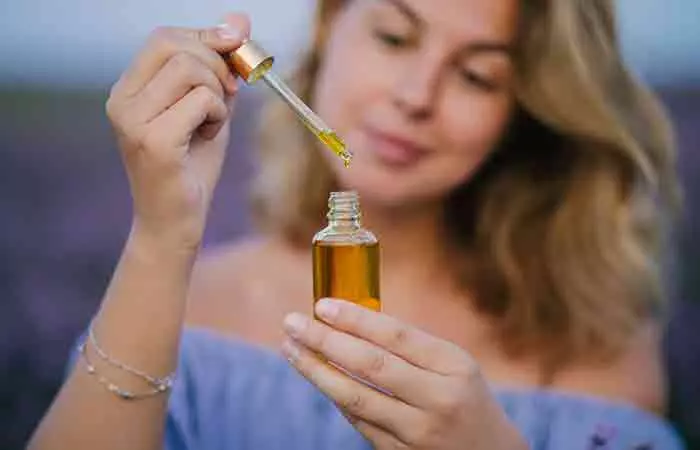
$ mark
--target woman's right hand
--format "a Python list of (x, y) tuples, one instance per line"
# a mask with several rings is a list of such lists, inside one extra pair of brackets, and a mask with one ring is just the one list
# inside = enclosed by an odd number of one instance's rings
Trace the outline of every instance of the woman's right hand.
[(144, 48), (113, 87), (106, 106), (108, 116), (115, 130), (130, 184), (134, 207), (133, 233), (170, 245), (194, 248), (200, 245), (212, 195), (220, 173), (229, 137), (229, 118), (237, 88), (236, 78), (221, 55), (236, 50), (251, 32), (247, 16), (233, 14), (227, 16), (224, 24), (207, 29), (160, 28), (153, 32)]

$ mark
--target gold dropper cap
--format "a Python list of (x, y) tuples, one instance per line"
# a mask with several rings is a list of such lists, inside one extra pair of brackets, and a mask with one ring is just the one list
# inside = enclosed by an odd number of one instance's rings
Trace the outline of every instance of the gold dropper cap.
[(244, 79), (247, 84), (252, 84), (262, 78), (270, 88), (274, 91), (288, 104), (310, 131), (314, 133), (319, 140), (343, 160), (345, 166), (348, 167), (353, 155), (347, 150), (345, 144), (330, 127), (323, 122), (321, 118), (317, 115), (271, 70), (274, 62), (274, 57), (268, 53), (257, 43), (249, 39), (244, 42), (239, 48), (228, 55), (229, 61), (237, 73)]
[(236, 51), (229, 53), (230, 61), (235, 71), (244, 79), (247, 84), (252, 84), (262, 77), (266, 72), (270, 70), (274, 62), (274, 57), (266, 52), (262, 47), (252, 40), (246, 40)]

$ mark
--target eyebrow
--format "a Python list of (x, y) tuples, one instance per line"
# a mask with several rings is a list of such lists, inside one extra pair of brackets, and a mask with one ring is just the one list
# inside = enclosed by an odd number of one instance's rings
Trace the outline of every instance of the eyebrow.
[[(470, 55), (482, 53), (502, 53), (508, 56), (512, 56), (513, 52), (513, 46), (510, 44), (502, 42), (484, 40), (471, 43), (467, 46), (463, 53), (466, 55)], [(426, 26), (425, 20), (414, 10), (402, 0), (382, 0), (385, 2), (392, 5), (417, 27), (422, 28)]]
[(416, 26), (421, 28), (425, 27), (425, 21), (408, 5), (402, 0), (384, 0), (385, 2), (394, 6)]

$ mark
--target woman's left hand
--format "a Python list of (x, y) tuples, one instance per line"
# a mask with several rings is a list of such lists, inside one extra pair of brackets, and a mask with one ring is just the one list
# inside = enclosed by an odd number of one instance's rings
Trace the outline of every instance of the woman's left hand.
[[(377, 450), (410, 449), (446, 450), (450, 449), (493, 450), (526, 448), (524, 441), (490, 393), (475, 361), (460, 347), (430, 335), (391, 317), (345, 301), (325, 299), (317, 303), (316, 313), (324, 322), (296, 313), (290, 314), (285, 321), (285, 329), (290, 337), (283, 346), (283, 352), (301, 374), (307, 378), (336, 403), (351, 424), (371, 442)], [(374, 389), (321, 360), (318, 355), (378, 388)]]

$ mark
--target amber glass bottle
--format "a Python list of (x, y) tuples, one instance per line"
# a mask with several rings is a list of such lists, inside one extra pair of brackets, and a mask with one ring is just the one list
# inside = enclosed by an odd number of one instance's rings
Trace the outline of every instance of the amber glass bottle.
[(353, 302), (377, 311), (381, 310), (380, 293), (380, 276), (379, 272), (380, 252), (379, 242), (372, 232), (362, 227), (359, 197), (355, 191), (347, 192), (332, 192), (329, 197), (327, 218), (328, 225), (316, 234), (312, 242), (314, 303), (325, 297), (337, 298)]

